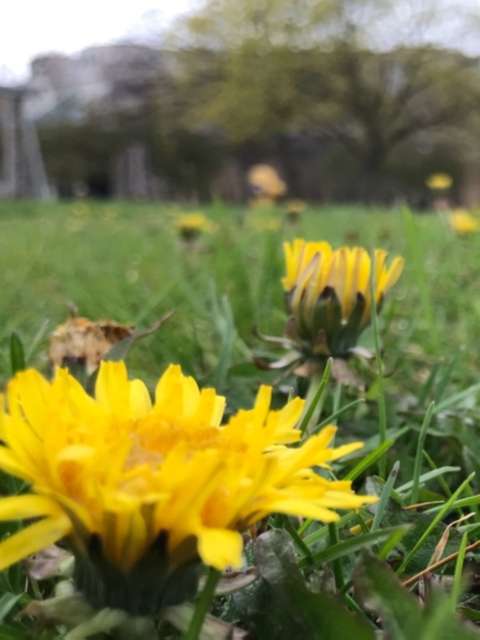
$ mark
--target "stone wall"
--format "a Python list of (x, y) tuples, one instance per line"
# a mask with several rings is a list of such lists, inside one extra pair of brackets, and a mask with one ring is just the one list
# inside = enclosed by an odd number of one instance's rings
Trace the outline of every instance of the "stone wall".
[(0, 198), (14, 197), (17, 189), (16, 169), (17, 159), (17, 141), (18, 137), (17, 133), (17, 95), (11, 90), (0, 90)]
[(45, 198), (49, 197), (49, 189), (34, 125), (24, 116), (24, 91), (17, 89), (0, 87), (0, 199), (23, 197)]

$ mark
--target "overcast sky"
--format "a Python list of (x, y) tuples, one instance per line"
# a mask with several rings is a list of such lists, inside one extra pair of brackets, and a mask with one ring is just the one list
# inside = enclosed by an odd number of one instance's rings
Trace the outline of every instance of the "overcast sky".
[[(52, 52), (75, 53), (88, 46), (129, 38), (136, 39), (155, 33), (167, 26), (178, 16), (201, 4), (201, 0), (0, 0), (0, 83), (21, 81), (26, 78), (30, 60), (37, 55)], [(426, 31), (427, 38), (448, 46), (458, 47), (469, 53), (480, 55), (480, 17), (477, 23), (470, 18), (465, 19), (464, 12), (477, 11), (480, 15), (480, 0), (435, 0), (433, 4), (438, 14), (434, 29), (431, 22), (427, 22)], [(398, 0), (397, 14), (390, 25), (378, 25), (381, 42), (387, 35), (389, 40), (408, 41), (412, 22), (410, 11), (416, 12), (423, 7), (432, 5), (432, 0)], [(373, 41), (375, 25), (371, 25)]]
[(159, 26), (169, 24), (174, 18), (192, 8), (198, 0), (0, 0), (0, 82), (7, 79), (20, 80), (27, 74), (29, 62), (33, 57), (41, 53), (52, 52), (73, 53), (93, 44), (101, 44), (146, 32), (150, 21)]

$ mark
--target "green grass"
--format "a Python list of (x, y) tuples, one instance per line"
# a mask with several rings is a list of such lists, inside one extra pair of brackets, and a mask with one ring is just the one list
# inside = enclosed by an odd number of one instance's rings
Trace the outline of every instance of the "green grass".
[[(66, 204), (0, 203), (0, 378), (3, 386), (11, 374), (10, 337), (14, 331), (24, 344), (28, 364), (47, 370), (47, 335), (68, 314), (68, 305), (75, 304), (81, 314), (93, 319), (108, 318), (146, 328), (170, 309), (176, 313), (159, 331), (140, 342), (129, 355), (129, 368), (152, 385), (167, 363), (178, 362), (203, 384), (214, 384), (229, 397), (231, 408), (250, 405), (259, 382), (275, 382), (277, 375), (255, 369), (251, 356), (268, 350), (254, 335), (255, 326), (265, 334), (281, 335), (285, 319), (282, 289), (282, 241), (295, 236), (382, 248), (406, 258), (406, 270), (377, 318), (383, 379), (379, 381), (376, 364), (358, 366), (367, 386), (364, 393), (330, 380), (323, 395), (318, 423), (333, 418), (339, 425), (339, 442), (360, 438), (367, 444), (364, 452), (334, 468), (340, 478), (353, 470), (366, 452), (373, 462), (359, 466), (354, 487), (381, 495), (381, 518), (366, 511), (346, 515), (333, 530), (313, 523), (277, 522), (291, 537), (310, 578), (325, 582), (331, 569), (344, 604), (372, 629), (376, 621), (350, 586), (359, 579), (385, 603), (381, 606), (392, 638), (410, 638), (395, 607), (386, 607), (390, 593), (425, 629), (427, 639), (440, 620), (445, 629), (456, 629), (452, 611), (456, 604), (467, 618), (480, 620), (480, 601), (460, 578), (470, 556), (463, 554), (480, 536), (477, 496), (480, 492), (479, 384), (480, 380), (480, 236), (456, 238), (442, 217), (434, 214), (414, 215), (408, 211), (339, 207), (309, 209), (295, 228), (286, 224), (277, 231), (256, 231), (245, 219), (246, 210), (219, 204), (202, 209), (217, 223), (217, 231), (188, 249), (177, 237), (172, 224), (175, 207), (148, 204), (83, 202)], [(436, 572), (455, 584), (453, 596), (425, 612), (382, 570), (366, 564), (361, 579), (352, 569), (365, 548), (387, 561), (403, 580), (426, 568), (447, 524), (472, 510), (472, 518), (451, 528), (444, 555), (461, 550), (460, 559), (446, 564)], [(4, 573), (0, 585), (0, 638), (61, 638), (59, 628), (42, 632), (36, 623), (18, 621), (14, 616), (35, 592), (18, 568)], [(217, 601), (215, 612), (226, 619), (239, 620), (262, 638), (262, 616), (252, 620), (241, 597)], [(290, 586), (286, 577), (280, 588), (271, 584), (260, 562), (264, 586), (280, 609)], [(314, 617), (313, 591), (305, 591), (303, 617), (330, 638), (323, 621)], [(371, 328), (362, 335), (362, 344), (375, 351), (375, 337)], [(407, 509), (414, 497), (415, 502), (431, 501), (430, 509)], [(379, 424), (393, 444), (382, 447)], [(300, 631), (285, 624), (286, 634), (297, 638)], [(337, 627), (336, 638), (347, 637), (347, 628)], [(282, 216), (277, 212), (257, 212), (256, 217)], [(266, 594), (259, 589), (248, 597), (261, 599)], [(351, 536), (350, 527), (359, 526), (359, 537)], [(424, 416), (434, 401), (427, 422)], [(47, 596), (51, 585), (40, 591)], [(277, 403), (284, 395), (279, 388)]]

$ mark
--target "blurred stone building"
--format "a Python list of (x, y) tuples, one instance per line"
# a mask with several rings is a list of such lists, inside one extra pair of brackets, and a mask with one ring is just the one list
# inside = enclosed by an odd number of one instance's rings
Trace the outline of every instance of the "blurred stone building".
[[(27, 114), (41, 128), (69, 126), (81, 127), (84, 123), (93, 122), (105, 132), (111, 131), (117, 145), (104, 152), (109, 153), (107, 170), (99, 170), (93, 166), (76, 181), (71, 180), (68, 184), (51, 184), (58, 195), (149, 199), (159, 197), (162, 186), (152, 170), (148, 150), (141, 137), (135, 137), (135, 121), (141, 119), (145, 96), (155, 85), (162, 73), (163, 59), (160, 52), (150, 47), (130, 44), (111, 45), (90, 47), (73, 56), (55, 54), (38, 57), (32, 61), (31, 76), (28, 85)], [(128, 120), (129, 135), (122, 139), (127, 129), (120, 124)]]
[(0, 87), (0, 198), (15, 198), (20, 197), (41, 198), (47, 198), (50, 193), (35, 128), (25, 111), (26, 97), (26, 92), (24, 88)]

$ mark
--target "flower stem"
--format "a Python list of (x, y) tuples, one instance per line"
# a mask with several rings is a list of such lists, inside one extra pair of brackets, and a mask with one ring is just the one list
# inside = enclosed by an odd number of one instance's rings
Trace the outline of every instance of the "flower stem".
[(328, 358), (322, 373), (313, 374), (310, 379), (305, 401), (305, 405), (306, 409), (299, 428), (303, 435), (308, 436), (310, 429), (314, 427), (322, 412), (326, 389), (330, 378), (332, 363), (332, 359)]
[[(341, 591), (344, 585), (343, 573), (341, 560), (337, 558), (337, 559), (333, 561), (333, 568), (335, 583), (337, 590)], [(330, 523), (328, 526), (330, 542), (331, 545), (337, 544), (339, 541), (338, 531), (335, 523)]]
[[(371, 277), (371, 316), (374, 338), (377, 375), (378, 399), (377, 397), (378, 411), (379, 441), (381, 445), (387, 440), (387, 416), (385, 392), (384, 381), (384, 368), (381, 350), (381, 344), (378, 320), (377, 294), (376, 269), (376, 260), (374, 260)], [(382, 478), (386, 478), (386, 460), (383, 456), (379, 461), (379, 474)]]
[(197, 600), (192, 618), (191, 619), (189, 626), (184, 636), (184, 640), (197, 640), (201, 631), (205, 619), (214, 596), (216, 587), (222, 573), (213, 568), (210, 567), (205, 585)]

